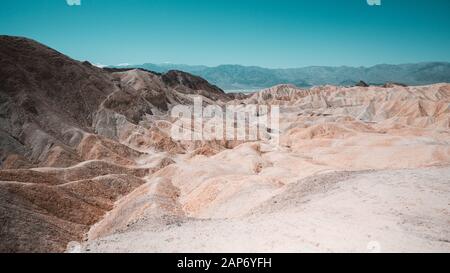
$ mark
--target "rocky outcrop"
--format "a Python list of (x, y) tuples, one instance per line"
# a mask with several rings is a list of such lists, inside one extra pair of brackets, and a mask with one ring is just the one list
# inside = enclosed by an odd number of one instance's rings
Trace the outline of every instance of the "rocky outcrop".
[(79, 62), (32, 40), (18, 37), (0, 36), (0, 165), (0, 226), (0, 252), (62, 252), (70, 241), (82, 241), (85, 233), (113, 207), (115, 202), (146, 182), (145, 177), (173, 163), (172, 159), (161, 154), (183, 153), (185, 148), (169, 139), (164, 123), (155, 123), (154, 120), (167, 119), (167, 112), (173, 105), (192, 102), (192, 95), (202, 95), (210, 104), (215, 100), (228, 101), (228, 97), (223, 91), (200, 78), (181, 72), (170, 72), (164, 75), (142, 70), (99, 69), (88, 62)]

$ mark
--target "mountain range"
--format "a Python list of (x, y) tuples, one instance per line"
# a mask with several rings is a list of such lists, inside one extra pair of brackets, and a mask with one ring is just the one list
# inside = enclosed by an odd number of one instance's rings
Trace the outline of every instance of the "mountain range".
[(307, 87), (330, 84), (330, 85), (349, 86), (354, 85), (359, 82), (363, 81), (372, 85), (381, 85), (387, 82), (392, 82), (410, 85), (422, 85), (446, 82), (450, 82), (450, 63), (446, 62), (423, 62), (425, 63), (405, 64), (396, 65), (384, 64), (377, 65), (370, 67), (356, 67), (342, 66), (338, 67), (318, 66), (312, 66), (300, 68), (276, 69), (265, 68), (256, 66), (224, 65), (213, 67), (198, 65), (194, 66), (178, 64), (157, 64), (147, 63), (139, 65), (135, 65), (119, 66), (122, 68), (140, 68), (157, 72), (163, 73), (173, 70), (179, 70), (191, 73), (199, 76), (203, 78), (225, 90), (251, 90), (267, 88), (279, 84), (293, 84), (299, 87)]

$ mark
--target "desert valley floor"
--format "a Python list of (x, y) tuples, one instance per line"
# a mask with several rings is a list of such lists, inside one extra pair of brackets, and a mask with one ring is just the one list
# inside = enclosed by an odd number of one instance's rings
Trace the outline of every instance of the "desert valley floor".
[[(217, 87), (198, 77), (179, 71), (160, 74), (143, 70), (98, 68), (87, 62), (78, 62), (29, 39), (1, 36), (0, 41), (0, 225), (0, 252), (379, 252), (450, 252), (450, 83), (410, 87), (394, 84), (382, 86), (352, 87), (322, 86), (304, 89), (289, 85), (281, 85), (253, 94), (227, 94)], [(276, 142), (271, 129), (258, 141), (175, 141), (170, 136), (171, 124), (176, 121), (167, 114), (177, 104), (191, 105), (194, 96), (201, 96), (206, 105), (248, 105), (252, 104), (280, 106), (280, 139)]]

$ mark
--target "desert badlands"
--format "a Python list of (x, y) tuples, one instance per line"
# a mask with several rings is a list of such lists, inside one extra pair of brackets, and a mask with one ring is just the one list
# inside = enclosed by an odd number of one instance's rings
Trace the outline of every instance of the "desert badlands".
[[(18, 37), (0, 36), (0, 252), (450, 252), (450, 83), (410, 87), (389, 83), (384, 86), (353, 87), (321, 86), (305, 89), (289, 85), (281, 85), (252, 94), (228, 94), (201, 78), (179, 71), (161, 74), (139, 69), (102, 69), (85, 62), (78, 62), (34, 41)], [(221, 140), (209, 141), (182, 141), (171, 138), (171, 129), (176, 120), (168, 114), (176, 105), (191, 105), (195, 97), (201, 97), (205, 105), (227, 106), (266, 105), (280, 108), (279, 129), (270, 128), (256, 141)]]

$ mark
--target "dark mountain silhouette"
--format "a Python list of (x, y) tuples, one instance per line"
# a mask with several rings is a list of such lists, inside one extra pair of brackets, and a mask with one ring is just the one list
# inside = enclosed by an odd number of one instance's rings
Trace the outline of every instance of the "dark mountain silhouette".
[(450, 63), (442, 62), (431, 62), (427, 63), (392, 65), (384, 64), (371, 67), (350, 67), (346, 66), (338, 67), (314, 66), (301, 68), (281, 69), (271, 69), (254, 66), (226, 65), (221, 65), (216, 67), (196, 66), (169, 64), (155, 65), (157, 64), (148, 64), (129, 66), (149, 69), (158, 72), (163, 73), (173, 69), (181, 70), (195, 74), (226, 90), (251, 89), (265, 88), (280, 84), (292, 84), (302, 87), (306, 87), (329, 84), (334, 85), (350, 86), (362, 81), (375, 85), (382, 85), (388, 82), (395, 82), (410, 85), (423, 85), (444, 82), (450, 82)]

